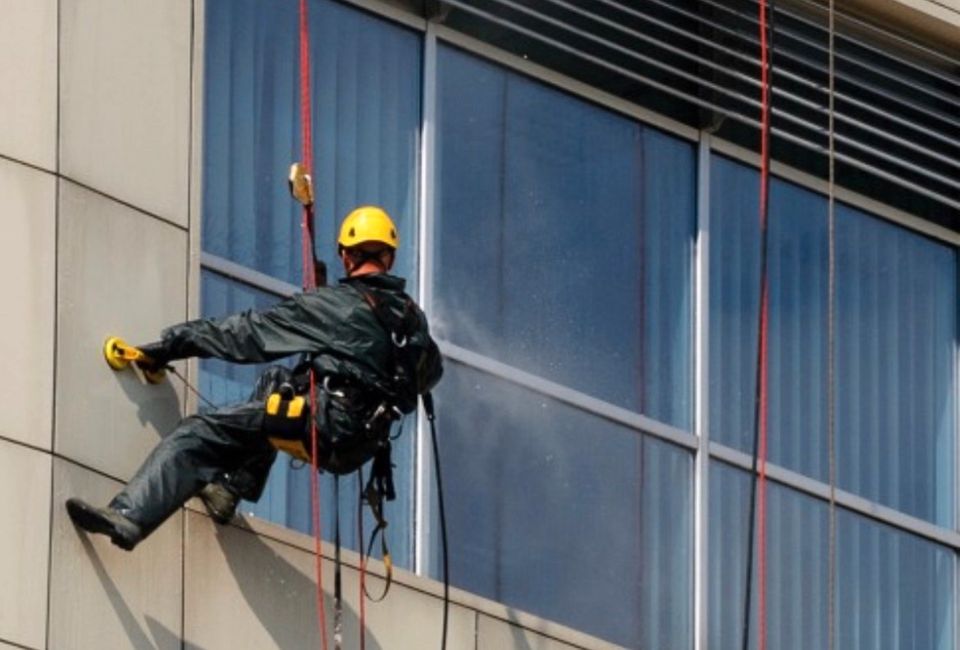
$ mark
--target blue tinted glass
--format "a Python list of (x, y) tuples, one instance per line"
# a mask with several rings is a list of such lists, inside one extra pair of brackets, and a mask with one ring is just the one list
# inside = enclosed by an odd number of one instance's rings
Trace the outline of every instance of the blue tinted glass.
[(950, 528), (954, 523), (954, 460), (957, 388), (953, 367), (957, 333), (957, 256), (955, 250), (848, 208), (838, 212), (837, 245), (838, 250), (837, 359), (839, 486), (894, 508)]
[[(778, 180), (772, 181), (769, 232), (769, 457), (772, 461), (821, 480), (829, 478), (826, 436), (827, 280), (827, 235), (826, 202), (823, 197)], [(711, 438), (749, 453), (753, 442), (759, 295), (759, 176), (754, 169), (714, 156), (711, 171), (710, 332), (710, 410)]]
[[(204, 121), (203, 250), (298, 285), (301, 277), (300, 211), (289, 195), (286, 181), (290, 163), (301, 158), (300, 142), (297, 8), (295, 0), (210, 0), (206, 3)], [(402, 243), (396, 271), (408, 276), (415, 262), (415, 227), (420, 106), (420, 37), (411, 31), (333, 2), (318, 0), (310, 3), (311, 60), (318, 254), (330, 264), (331, 278), (341, 274), (334, 258), (338, 221), (359, 204), (379, 204), (396, 219)]]
[[(838, 513), (836, 604), (837, 642), (834, 647), (852, 650), (872, 650), (876, 648), (949, 650), (952, 646), (955, 622), (954, 554), (948, 549), (841, 509)], [(767, 528), (767, 647), (784, 650), (828, 647), (828, 615), (829, 509), (827, 503), (773, 483), (768, 486)], [(749, 474), (716, 461), (711, 464), (711, 485), (709, 563), (709, 647), (741, 648), (745, 591), (750, 483)], [(755, 567), (751, 627), (751, 647), (757, 647), (758, 582)]]
[(614, 403), (687, 429), (691, 420), (691, 256), (695, 211), (695, 157), (692, 145), (448, 47), (440, 47), (438, 62), (436, 268), (435, 327), (443, 338)]
[[(828, 556), (828, 509), (824, 503), (770, 482), (768, 486), (767, 517), (767, 647), (783, 650), (803, 650), (828, 647), (827, 586)], [(750, 475), (720, 462), (712, 462), (710, 468), (709, 573), (709, 647), (741, 649), (745, 606)], [(752, 598), (751, 647), (757, 647), (758, 582), (755, 565)]]
[[(692, 457), (689, 452), (457, 364), (449, 364), (438, 390), (438, 422), (451, 552), (451, 577), (456, 586), (631, 648), (689, 648), (692, 644), (692, 594), (691, 515)], [(433, 548), (440, 546), (434, 534)]]
[(848, 512), (840, 511), (838, 519), (838, 564), (837, 597), (838, 648), (907, 650), (912, 649), (949, 650), (954, 648), (956, 619), (955, 570), (956, 557), (952, 550)]
[[(281, 453), (274, 464), (266, 489), (257, 503), (243, 502), (240, 512), (272, 521), (312, 535), (312, 518), (310, 468), (306, 467), (295, 469), (286, 455)], [(395, 562), (406, 568), (412, 567), (413, 428), (412, 422), (406, 425), (406, 433), (394, 442), (393, 453), (397, 500), (386, 505), (386, 515), (391, 524), (388, 531), (388, 537)], [(268, 366), (231, 364), (214, 359), (200, 360), (199, 390), (204, 396), (217, 406), (246, 401), (249, 397), (257, 377)], [(251, 309), (262, 309), (276, 302), (277, 297), (245, 286), (205, 270), (202, 274), (201, 296), (203, 314), (214, 317)], [(356, 514), (358, 500), (357, 475), (340, 478), (342, 539), (345, 546), (358, 550)], [(333, 539), (335, 508), (333, 477), (324, 473), (321, 480), (321, 528), (325, 539)], [(364, 518), (365, 531), (373, 531), (374, 522), (367, 511)], [(201, 403), (201, 411), (212, 407)], [(369, 475), (369, 463), (364, 474)]]
[[(836, 374), (838, 479), (841, 488), (944, 526), (953, 526), (954, 455), (956, 382), (952, 365), (957, 333), (957, 262), (955, 250), (901, 228), (843, 206), (837, 210)], [(770, 238), (769, 385), (769, 458), (774, 462), (825, 482), (828, 478), (826, 393), (828, 262), (827, 199), (776, 179), (771, 185)], [(758, 173), (752, 168), (714, 156), (711, 174), (710, 364), (710, 438), (749, 453), (754, 433), (759, 280)]]

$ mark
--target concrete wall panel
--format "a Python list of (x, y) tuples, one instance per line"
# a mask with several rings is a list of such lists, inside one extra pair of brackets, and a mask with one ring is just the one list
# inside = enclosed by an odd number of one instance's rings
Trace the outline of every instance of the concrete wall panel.
[[(187, 648), (211, 650), (245, 647), (262, 649), (319, 647), (315, 601), (314, 557), (310, 552), (233, 527), (217, 527), (205, 516), (187, 510), (185, 573), (185, 610), (184, 633)], [(395, 585), (383, 603), (367, 603), (367, 626), (366, 647), (370, 650), (390, 650), (417, 649), (438, 646), (441, 632), (441, 601), (401, 585)], [(359, 648), (359, 578), (356, 570), (344, 567), (343, 648)], [(448, 648), (473, 648), (474, 614), (463, 608), (452, 606)], [(328, 634), (332, 634), (333, 618), (332, 598), (333, 564), (325, 560), (324, 567), (325, 602)], [(229, 625), (210, 625), (211, 621), (231, 620)], [(371, 584), (372, 593), (381, 585)]]
[(106, 336), (118, 334), (134, 344), (158, 339), (162, 327), (186, 319), (186, 232), (63, 180), (60, 193), (58, 346), (57, 353), (56, 451), (115, 477), (128, 479), (162, 435), (170, 432), (181, 414), (179, 402), (183, 389), (173, 377), (159, 385), (147, 384), (134, 370), (115, 372), (105, 364), (101, 347)]
[[(499, 619), (481, 614), (478, 619), (477, 650), (503, 650), (513, 648), (519, 650), (575, 650), (581, 646), (570, 645)], [(591, 645), (585, 647), (595, 648), (600, 646)], [(615, 648), (612, 644), (604, 647)]]
[(0, 638), (31, 647), (40, 648), (46, 644), (47, 586), (50, 519), (49, 510), (51, 491), (51, 455), (9, 442), (0, 441), (0, 491), (5, 497), (0, 500), (0, 520), (3, 524), (4, 534), (0, 534)]
[(0, 391), (5, 403), (17, 407), (0, 409), (0, 436), (46, 448), (50, 447), (52, 424), (53, 363), (54, 351), (55, 227), (56, 181), (52, 175), (10, 161), (0, 160), (0, 208), (4, 230), (0, 240), (0, 274), (6, 279), (0, 317), (3, 335), (0, 339), (0, 357), (8, 368), (17, 370), (0, 374)]
[(0, 0), (0, 86), (4, 97), (0, 127), (0, 154), (54, 171), (56, 164), (57, 77), (57, 0)]
[(52, 551), (50, 647), (59, 650), (88, 650), (92, 648), (117, 648), (175, 650), (180, 648), (182, 586), (181, 575), (182, 549), (182, 513), (177, 513), (132, 552), (120, 551), (103, 535), (87, 535), (72, 524), (63, 505), (68, 497), (77, 496), (95, 504), (105, 504), (121, 486), (116, 482), (62, 460), (55, 460)]
[(64, 175), (182, 225), (187, 225), (190, 121), (191, 4), (190, 0), (123, 0), (61, 0), (61, 168)]

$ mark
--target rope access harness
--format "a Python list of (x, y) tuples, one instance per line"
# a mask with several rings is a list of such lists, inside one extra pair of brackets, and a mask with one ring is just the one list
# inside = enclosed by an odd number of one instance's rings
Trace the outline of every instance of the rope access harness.
[[(756, 377), (756, 389), (749, 517), (748, 547), (746, 567), (746, 592), (742, 636), (742, 649), (748, 650), (750, 643), (752, 576), (755, 536), (758, 573), (758, 650), (767, 650), (766, 557), (766, 504), (768, 437), (768, 416), (769, 232), (770, 154), (771, 110), (773, 71), (774, 0), (758, 0), (759, 16), (761, 89), (761, 163), (759, 224), (760, 230), (760, 299)], [(827, 437), (829, 474), (828, 625), (827, 623), (828, 650), (835, 649), (836, 615), (836, 562), (837, 514), (836, 491), (837, 480), (835, 428), (836, 406), (834, 362), (836, 354), (835, 303), (836, 299), (835, 119), (835, 0), (828, 0), (828, 188), (827, 383)]]

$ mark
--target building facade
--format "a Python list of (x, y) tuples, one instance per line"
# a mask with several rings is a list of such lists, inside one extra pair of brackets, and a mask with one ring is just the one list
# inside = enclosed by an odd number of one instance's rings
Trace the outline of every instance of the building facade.
[[(761, 260), (756, 1), (451, 1), (310, 0), (318, 255), (334, 270), (338, 220), (357, 204), (380, 204), (401, 229), (398, 271), (428, 314), (447, 369), (436, 391), (454, 593), (449, 648), (740, 648), (748, 617), (752, 648), (759, 634), (758, 584), (750, 589), (754, 613), (745, 618), (748, 566), (757, 559), (750, 528)], [(108, 333), (144, 342), (172, 322), (266, 306), (299, 288), (300, 220), (284, 179), (300, 148), (296, 1), (2, 0), (0, 82), (10, 91), (0, 126), (0, 196), (6, 228), (0, 260), (11, 282), (2, 348), (11, 368), (0, 426), (0, 479), (10, 496), (0, 513), (7, 523), (0, 572), (0, 648), (316, 647), (309, 472), (278, 459), (266, 494), (233, 526), (218, 529), (195, 506), (182, 510), (131, 555), (77, 533), (62, 510), (68, 495), (104, 502), (183, 413), (206, 407), (175, 378), (158, 387), (106, 368), (99, 349)], [(831, 42), (825, 4), (799, 0), (773, 6), (773, 170), (769, 208), (769, 487), (766, 509), (765, 635), (770, 648), (956, 648), (958, 641), (958, 516), (960, 155), (960, 5), (918, 0), (844, 4)], [(399, 496), (387, 513), (399, 584), (385, 603), (367, 605), (369, 647), (422, 648), (440, 641), (440, 536), (428, 430), (422, 416), (410, 416), (393, 446)], [(259, 368), (206, 361), (179, 366), (216, 405), (246, 398)], [(358, 550), (356, 479), (339, 485), (344, 544)], [(358, 639), (357, 556), (348, 552), (346, 646)], [(323, 477), (323, 533), (331, 540), (335, 508), (332, 478)]]

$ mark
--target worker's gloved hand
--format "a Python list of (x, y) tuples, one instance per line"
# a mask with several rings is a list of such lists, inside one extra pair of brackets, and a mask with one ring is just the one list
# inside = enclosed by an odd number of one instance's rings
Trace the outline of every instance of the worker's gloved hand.
[(157, 341), (141, 345), (136, 346), (145, 356), (149, 358), (149, 362), (140, 361), (136, 364), (143, 369), (149, 371), (158, 371), (167, 366), (171, 359), (170, 354), (165, 344), (161, 341)]

